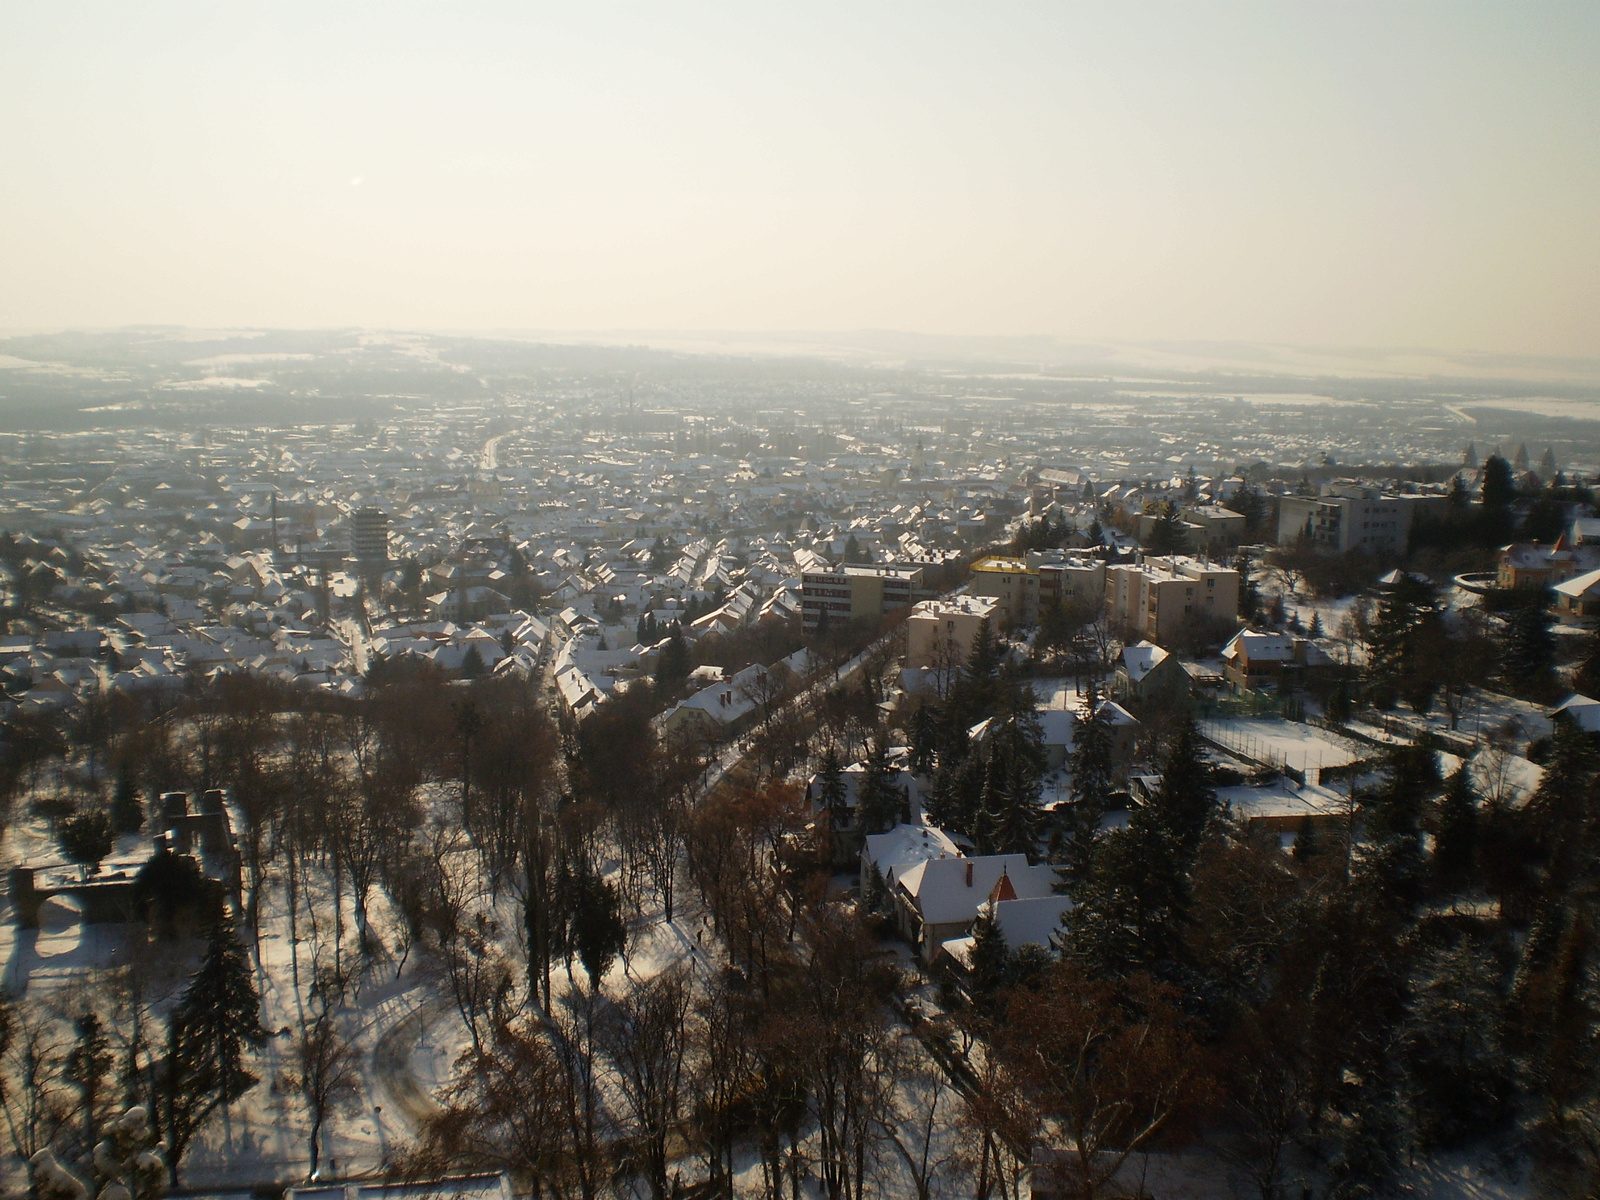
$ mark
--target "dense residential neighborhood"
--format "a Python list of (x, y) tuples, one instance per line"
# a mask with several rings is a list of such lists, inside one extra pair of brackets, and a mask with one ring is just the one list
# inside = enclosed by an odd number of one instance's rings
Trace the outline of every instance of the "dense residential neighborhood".
[[(1589, 914), (1600, 697), (1597, 446), (1571, 438), (1533, 469), (1526, 447), (1436, 440), (1403, 447), (1356, 424), (1271, 447), (1220, 421), (1248, 401), (1208, 393), (1146, 428), (1114, 420), (1117, 403), (1049, 408), (1035, 380), (1004, 416), (941, 376), (811, 378), (774, 367), (732, 380), (681, 366), (656, 384), (533, 366), (513, 380), (474, 362), (470, 346), (442, 347), (488, 391), (323, 422), (131, 421), (127, 426), (0, 433), (0, 765), (7, 808), (0, 1056), (10, 1188), (71, 1200), (92, 1178), (142, 1200), (165, 1187), (402, 1190), (454, 1195), (1124, 1195), (1158, 1177), (1163, 1194), (1368, 1195), (1440, 1172), (1486, 1194), (1598, 1177), (1574, 1124), (1596, 1111)], [(1121, 1047), (1085, 1072), (1068, 1068), (1074, 1038)]]

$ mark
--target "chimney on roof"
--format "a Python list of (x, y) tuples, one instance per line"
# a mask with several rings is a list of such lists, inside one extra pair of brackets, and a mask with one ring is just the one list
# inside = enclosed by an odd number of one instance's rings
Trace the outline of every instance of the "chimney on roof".
[(969, 888), (973, 886), (973, 862), (968, 859), (965, 869), (965, 885)]

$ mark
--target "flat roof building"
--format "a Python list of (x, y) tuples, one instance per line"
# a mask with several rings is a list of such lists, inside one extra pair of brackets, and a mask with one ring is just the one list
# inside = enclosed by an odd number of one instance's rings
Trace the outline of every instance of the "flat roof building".
[(809, 634), (816, 631), (826, 612), (829, 623), (842, 623), (868, 617), (880, 617), (922, 599), (923, 566), (917, 565), (883, 564), (846, 564), (822, 570), (807, 571), (802, 574), (802, 601), (803, 627)]
[(907, 621), (907, 646), (905, 666), (910, 669), (960, 670), (970, 657), (973, 645), (983, 624), (991, 618), (997, 607), (993, 600), (979, 596), (960, 596), (947, 599), (922, 601), (916, 605)]
[(1186, 557), (1177, 556), (1147, 559), (1141, 563), (1112, 565), (1106, 569), (1106, 612), (1113, 625), (1160, 644), (1167, 644), (1189, 632), (1208, 624), (1231, 625), (1237, 622), (1240, 580), (1237, 570)]

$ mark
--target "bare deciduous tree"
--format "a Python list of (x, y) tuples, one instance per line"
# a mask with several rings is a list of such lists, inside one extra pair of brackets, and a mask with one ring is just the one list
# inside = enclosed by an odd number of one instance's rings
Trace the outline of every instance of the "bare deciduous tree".
[(310, 1121), (308, 1179), (317, 1177), (324, 1133), (338, 1115), (348, 1110), (360, 1094), (360, 1055), (341, 1029), (344, 988), (338, 981), (320, 971), (310, 1001), (311, 1018), (291, 1049), (291, 1066), (284, 1079), (286, 1088), (300, 1096)]
[(626, 1134), (637, 1172), (645, 1179), (654, 1200), (666, 1200), (673, 1190), (670, 1168), (670, 1144), (679, 1127), (683, 1112), (691, 1038), (692, 996), (687, 966), (680, 964), (643, 983), (615, 1003), (607, 1015), (602, 1041), (616, 1069), (619, 1087), (627, 1112)]

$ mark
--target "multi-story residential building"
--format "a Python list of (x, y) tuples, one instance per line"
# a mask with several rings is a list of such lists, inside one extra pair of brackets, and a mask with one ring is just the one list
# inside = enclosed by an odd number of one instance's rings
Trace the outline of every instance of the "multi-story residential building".
[(968, 587), (969, 593), (995, 601), (998, 622), (1010, 625), (1026, 625), (1036, 623), (1042, 610), (1050, 603), (1098, 605), (1104, 593), (1105, 580), (1103, 560), (1090, 556), (1065, 554), (1061, 551), (1029, 552), (1025, 558), (995, 556), (979, 560), (973, 567)]
[(1197, 505), (1184, 507), (1182, 514), (1190, 539), (1191, 548), (1216, 553), (1236, 547), (1244, 540), (1246, 524), (1245, 515), (1217, 505)]
[(1240, 578), (1236, 570), (1187, 557), (1177, 556), (1127, 564), (1106, 567), (1106, 612), (1113, 624), (1160, 644), (1174, 640), (1190, 629), (1208, 624), (1232, 623), (1237, 619)]
[(1038, 617), (1040, 579), (1038, 569), (1023, 558), (993, 556), (978, 560), (971, 569), (969, 593), (993, 600), (999, 622), (1005, 625), (1025, 625), (1035, 623)]
[(1046, 561), (1039, 564), (1039, 602), (1042, 609), (1055, 602), (1069, 608), (1076, 607), (1098, 609), (1105, 597), (1105, 561), (1092, 556), (1074, 557), (1059, 561)]
[(359, 571), (364, 579), (371, 580), (381, 578), (388, 564), (389, 515), (376, 507), (362, 507), (352, 513), (350, 519), (352, 550)]
[(971, 654), (973, 644), (983, 624), (988, 621), (996, 610), (995, 602), (985, 597), (965, 595), (946, 599), (924, 601), (917, 604), (907, 621), (906, 668), (911, 669), (932, 668), (953, 668), (966, 663)]
[(1316, 549), (1327, 554), (1339, 554), (1355, 549), (1368, 553), (1403, 554), (1407, 548), (1411, 526), (1418, 511), (1448, 503), (1443, 496), (1391, 495), (1369, 488), (1330, 486), (1318, 497), (1282, 497), (1279, 502), (1278, 542), (1292, 545), (1303, 535), (1308, 536)]
[(922, 598), (923, 566), (891, 564), (872, 565), (846, 564), (838, 567), (807, 571), (802, 574), (802, 600), (803, 626), (807, 632), (814, 632), (826, 611), (830, 622), (846, 622), (865, 617), (878, 617), (911, 604)]

